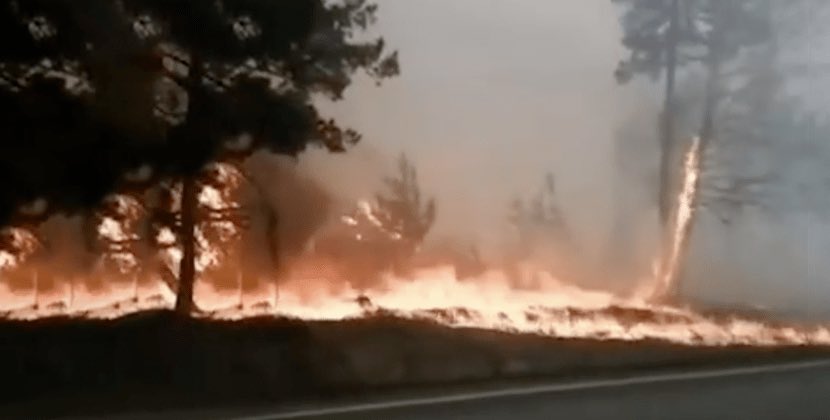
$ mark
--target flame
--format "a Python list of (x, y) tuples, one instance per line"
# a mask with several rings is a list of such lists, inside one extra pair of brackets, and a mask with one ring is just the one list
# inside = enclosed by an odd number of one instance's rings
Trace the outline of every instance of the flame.
[(225, 201), (220, 190), (212, 186), (208, 185), (202, 187), (198, 195), (198, 200), (200, 204), (212, 209), (221, 209)]
[(117, 242), (130, 240), (132, 235), (126, 233), (123, 225), (113, 218), (105, 216), (98, 227), (98, 232), (101, 237)]
[[(242, 308), (227, 303), (238, 297), (214, 290), (203, 281), (197, 282), (196, 301), (208, 316), (223, 319), (235, 319), (266, 314), (312, 320), (339, 320), (386, 315), (437, 323), (451, 327), (475, 327), (517, 333), (530, 333), (562, 338), (610, 339), (627, 341), (653, 339), (685, 344), (716, 346), (740, 344), (761, 346), (818, 344), (830, 346), (830, 329), (824, 326), (800, 326), (774, 323), (738, 316), (708, 317), (687, 308), (656, 304), (634, 298), (623, 298), (606, 292), (586, 290), (564, 283), (545, 273), (536, 273), (539, 280), (534, 290), (517, 290), (500, 270), (491, 270), (476, 278), (461, 281), (456, 278), (452, 267), (436, 267), (417, 271), (411, 279), (386, 275), (380, 284), (365, 290), (358, 290), (346, 284), (334, 284), (325, 277), (325, 264), (315, 264), (322, 276), (294, 276), (275, 289), (273, 281), (267, 289), (245, 295)], [(57, 314), (102, 318), (115, 318), (126, 313), (153, 308), (171, 308), (176, 295), (162, 284), (142, 287), (139, 299), (133, 300), (122, 290), (113, 290), (106, 294), (94, 294), (79, 290), (72, 309), (44, 307), (8, 313), (8, 318), (29, 319)]]
[[(653, 304), (643, 300), (625, 299), (606, 292), (585, 290), (563, 283), (548, 275), (541, 275), (542, 280), (534, 290), (515, 290), (499, 270), (491, 270), (477, 278), (464, 281), (456, 280), (451, 266), (420, 270), (413, 279), (405, 279), (388, 275), (375, 289), (359, 291), (345, 285), (334, 285), (324, 278), (295, 278), (281, 285), (278, 291), (271, 288), (247, 296), (241, 310), (235, 306), (228, 309), (229, 294), (215, 291), (203, 282), (197, 284), (197, 302), (209, 311), (207, 316), (224, 319), (235, 319), (266, 314), (312, 320), (340, 320), (387, 315), (442, 324), (451, 327), (474, 327), (517, 333), (529, 333), (555, 337), (631, 341), (652, 339), (692, 345), (722, 346), (729, 345), (830, 345), (830, 330), (825, 326), (800, 326), (774, 323), (737, 316), (708, 317), (687, 308)], [(113, 318), (132, 312), (154, 308), (172, 307), (175, 294), (163, 285), (141, 288), (141, 299), (135, 302), (123, 288), (112, 291), (106, 296), (79, 290), (72, 311), (47, 305), (37, 310), (17, 311), (8, 317), (19, 319), (33, 319), (58, 313), (97, 318)]]
[(211, 164), (202, 178), (198, 198), (199, 205), (208, 212), (208, 217), (198, 223), (195, 234), (197, 246), (197, 255), (195, 263), (197, 273), (202, 273), (219, 267), (230, 256), (226, 246), (239, 237), (240, 229), (234, 221), (234, 214), (238, 214), (243, 209), (234, 197), (245, 178), (240, 169), (231, 163), (219, 162)]
[(362, 199), (357, 201), (354, 212), (350, 215), (344, 215), (339, 218), (343, 225), (353, 228), (358, 231), (354, 236), (358, 240), (362, 240), (373, 233), (379, 233), (388, 239), (394, 241), (398, 241), (402, 239), (402, 235), (391, 227), (383, 223), (377, 215), (380, 210), (368, 200)]
[(134, 276), (139, 268), (140, 262), (133, 249), (134, 245), (141, 238), (137, 233), (141, 219), (144, 214), (143, 205), (134, 197), (123, 194), (117, 194), (107, 198), (102, 207), (96, 214), (99, 220), (97, 227), (98, 239), (104, 243), (105, 248), (99, 262), (99, 269), (106, 270), (115, 267), (115, 272), (121, 275)]
[[(499, 270), (491, 270), (477, 278), (461, 281), (456, 279), (452, 266), (420, 270), (411, 280), (387, 275), (382, 284), (369, 290), (358, 291), (347, 285), (334, 286), (324, 278), (297, 278), (280, 286), (277, 314), (309, 320), (339, 320), (386, 315), (429, 321), (452, 327), (474, 327), (520, 333), (530, 333), (563, 338), (613, 339), (627, 341), (653, 339), (693, 345), (748, 345), (815, 344), (830, 345), (830, 329), (824, 326), (802, 327), (791, 325), (777, 325), (759, 320), (735, 316), (718, 318), (705, 316), (689, 309), (665, 305), (656, 305), (644, 300), (622, 298), (606, 292), (585, 290), (562, 282), (545, 273), (538, 273), (540, 281), (534, 290), (516, 290)], [(257, 314), (249, 304), (248, 310), (216, 311), (212, 316), (228, 319), (236, 319)], [(221, 308), (222, 296), (212, 296), (214, 308)], [(210, 297), (205, 297), (205, 306), (211, 308)]]
[(0, 272), (13, 270), (21, 265), (33, 255), (39, 247), (40, 243), (35, 234), (27, 229), (16, 227), (2, 229), (0, 232), (0, 258)]
[(661, 299), (674, 288), (689, 235), (691, 230), (696, 208), (701, 166), (701, 141), (699, 137), (694, 137), (690, 146), (684, 158), (682, 188), (678, 195), (676, 208), (673, 215), (672, 222), (671, 236), (669, 242), (669, 248), (663, 253), (657, 273), (655, 287), (652, 293), (652, 299)]
[[(684, 160), (684, 177), (673, 225), (671, 245), (652, 276), (651, 293), (623, 297), (604, 291), (582, 289), (553, 277), (549, 272), (524, 266), (522, 272), (534, 278), (532, 289), (521, 288), (496, 266), (473, 278), (458, 280), (454, 267), (442, 265), (419, 269), (406, 278), (387, 274), (371, 286), (356, 287), (345, 282), (335, 282), (337, 262), (310, 255), (295, 263), (278, 285), (275, 279), (265, 279), (257, 292), (223, 291), (213, 288), (206, 274), (232, 257), (230, 241), (238, 240), (241, 228), (233, 221), (235, 212), (243, 210), (233, 193), (244, 177), (233, 165), (216, 164), (200, 182), (199, 203), (207, 215), (196, 228), (198, 276), (194, 298), (204, 317), (236, 319), (257, 315), (286, 316), (309, 320), (331, 320), (391, 316), (426, 321), (452, 327), (470, 327), (564, 338), (585, 338), (603, 340), (661, 340), (692, 345), (830, 345), (830, 329), (826, 326), (800, 326), (738, 316), (708, 316), (687, 308), (660, 303), (650, 298), (664, 294), (674, 283), (693, 217), (700, 172), (700, 140), (695, 138)], [(44, 305), (20, 309), (20, 302), (32, 299), (2, 288), (0, 282), (0, 310), (6, 318), (31, 319), (59, 314), (89, 318), (113, 318), (139, 310), (173, 307), (175, 293), (159, 278), (131, 288), (114, 281), (103, 293), (84, 289), (82, 281), (68, 303), (59, 293), (41, 297)], [(99, 236), (115, 244), (109, 258), (129, 260), (136, 257), (128, 243), (134, 240), (141, 207), (134, 198), (114, 195), (97, 227)], [(339, 218), (340, 225), (358, 240), (398, 239), (381, 222), (368, 201), (360, 201), (354, 213)], [(10, 229), (10, 250), (0, 249), (0, 269), (17, 266), (37, 249), (37, 238), (24, 229)], [(153, 236), (163, 263), (175, 277), (182, 254), (174, 226), (160, 227)], [(174, 202), (178, 192), (172, 188)]]

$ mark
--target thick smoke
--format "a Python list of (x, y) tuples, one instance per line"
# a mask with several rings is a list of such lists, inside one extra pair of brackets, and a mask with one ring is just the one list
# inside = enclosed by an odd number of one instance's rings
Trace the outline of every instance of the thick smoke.
[[(442, 208), (435, 234), (462, 236), (494, 246), (503, 240), (510, 201), (516, 197), (533, 194), (549, 171), (556, 175), (561, 204), (593, 256), (602, 246), (609, 222), (610, 182), (614, 170), (610, 155), (613, 128), (618, 117), (619, 93), (609, 72), (621, 52), (613, 5), (597, 2), (585, 7), (562, 7), (535, 0), (518, 7), (495, 1), (485, 2), (462, 1), (447, 5), (438, 1), (415, 5), (391, 2), (381, 9), (379, 30), (402, 51), (401, 63), (405, 73), (379, 90), (370, 89), (368, 82), (351, 90), (348, 100), (361, 106), (333, 107), (333, 112), (362, 131), (367, 141), (382, 151), (389, 159), (405, 150), (421, 169), (423, 188), (434, 191)], [(570, 39), (583, 37), (587, 44), (579, 52), (570, 48)], [(433, 29), (426, 34), (411, 22), (426, 22)]]
[[(279, 246), (288, 263), (359, 198), (372, 197), (400, 151), (406, 151), (418, 168), (423, 189), (438, 199), (438, 220), (428, 239), (436, 249), (452, 243), (478, 244), (489, 261), (497, 261), (514, 238), (507, 218), (511, 199), (532, 195), (549, 171), (556, 175), (558, 200), (580, 251), (580, 265), (588, 270), (577, 282), (614, 290), (630, 289), (646, 274), (657, 251), (657, 121), (660, 105), (658, 89), (644, 80), (622, 88), (616, 85), (611, 72), (624, 55), (616, 7), (608, 0), (561, 2), (529, 0), (520, 3), (495, 0), (422, 0), (416, 1), (380, 1), (378, 31), (401, 52), (402, 75), (378, 90), (370, 78), (356, 78), (343, 103), (317, 102), (320, 109), (364, 134), (363, 142), (342, 156), (309, 151), (298, 162), (256, 153), (245, 167), (260, 189), (265, 190), (265, 203), (279, 210)], [(776, 148), (741, 148), (738, 154), (746, 161), (769, 161), (786, 168), (786, 179), (774, 182), (766, 200), (774, 209), (749, 208), (736, 214), (728, 225), (714, 209), (704, 208), (691, 240), (692, 250), (680, 287), (683, 298), (733, 307), (765, 306), (780, 312), (820, 315), (830, 303), (830, 289), (823, 280), (830, 269), (821, 251), (828, 247), (828, 205), (812, 198), (826, 196), (826, 146), (804, 140), (796, 147), (784, 141)], [(698, 127), (700, 80), (695, 74), (683, 74), (680, 131), (690, 137)], [(263, 218), (253, 217), (248, 257), (257, 271), (270, 271), (270, 263), (259, 244), (265, 242)], [(826, 37), (812, 35), (808, 50), (785, 47), (792, 61), (814, 65), (826, 60)], [(827, 95), (817, 94), (830, 83), (803, 81), (789, 90), (819, 111)], [(67, 247), (66, 265), (84, 260)], [(712, 161), (715, 169), (734, 166), (725, 158)], [(705, 173), (703, 182), (711, 186), (716, 174)], [(72, 226), (79, 222), (62, 220), (56, 224)], [(253, 207), (263, 204), (249, 195)], [(231, 282), (218, 287), (235, 288)]]
[[(498, 246), (508, 234), (506, 216), (509, 199), (532, 192), (548, 169), (558, 177), (562, 207), (592, 267), (599, 267), (592, 283), (603, 288), (627, 289), (648, 273), (658, 248), (656, 213), (658, 121), (661, 100), (658, 87), (644, 80), (625, 87), (615, 86), (611, 74), (617, 61), (625, 55), (619, 45), (618, 13), (611, 1), (581, 2), (565, 5), (542, 1), (525, 1), (521, 5), (457, 1), (450, 5), (428, 2), (416, 5), (392, 1), (382, 9), (381, 29), (405, 53), (400, 57), (406, 73), (380, 91), (358, 86), (348, 97), (360, 107), (334, 107), (335, 113), (359, 128), (388, 159), (405, 149), (422, 169), (424, 189), (435, 191), (441, 209), (434, 237), (450, 236)], [(770, 213), (755, 207), (737, 213), (731, 224), (723, 224), (719, 209), (703, 209), (691, 240), (691, 252), (679, 291), (685, 298), (710, 304), (744, 307), (764, 306), (782, 313), (813, 313), (830, 302), (822, 279), (829, 270), (818, 256), (826, 239), (826, 206), (814, 197), (827, 196), (818, 186), (827, 173), (818, 162), (824, 148), (818, 140), (797, 147), (785, 132), (774, 150), (752, 145), (738, 147), (742, 160), (788, 166), (786, 179), (768, 187), (778, 191), (770, 200), (778, 210)], [(826, 61), (825, 36), (817, 35), (818, 26), (804, 24), (804, 30), (813, 34), (792, 45), (781, 45), (793, 73), (802, 71), (787, 91), (816, 111), (826, 84), (813, 73), (805, 79), (803, 71)], [(679, 132), (688, 139), (699, 129), (701, 80), (699, 73), (682, 74)], [(741, 176), (754, 173), (718, 159), (710, 163), (715, 172), (734, 167)], [(431, 30), (426, 33), (410, 22), (428, 22)], [(711, 169), (704, 176), (704, 184), (717, 183)], [(713, 150), (724, 142), (714, 139)]]

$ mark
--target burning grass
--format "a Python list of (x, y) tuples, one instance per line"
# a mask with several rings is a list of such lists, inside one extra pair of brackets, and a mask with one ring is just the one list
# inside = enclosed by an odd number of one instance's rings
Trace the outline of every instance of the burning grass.
[[(529, 270), (533, 288), (521, 287), (496, 267), (460, 281), (453, 267), (435, 266), (418, 270), (405, 277), (385, 275), (367, 282), (363, 273), (342, 279), (332, 265), (367, 265), (376, 271), (378, 260), (397, 257), (390, 249), (404, 241), (401, 234), (385, 225), (368, 202), (361, 202), (354, 214), (342, 217), (331, 246), (337, 251), (325, 258), (327, 254), (306, 256), (304, 268), (283, 275), (278, 285), (273, 273), (263, 272), (259, 291), (244, 291), (243, 272), (249, 271), (238, 243), (246, 239), (237, 217), (244, 209), (238, 198), (246, 176), (233, 164), (218, 163), (210, 167), (200, 181), (199, 206), (205, 216), (196, 229), (197, 252), (196, 265), (199, 279), (195, 288), (200, 318), (239, 320), (256, 316), (287, 317), (309, 321), (343, 321), (384, 316), (435, 323), (446, 327), (483, 329), (570, 339), (638, 341), (656, 340), (692, 346), (751, 345), (755, 346), (830, 345), (830, 328), (822, 325), (804, 326), (738, 315), (708, 316), (689, 308), (660, 303), (675, 283), (694, 219), (700, 168), (700, 141), (695, 138), (685, 156), (682, 187), (679, 193), (667, 248), (652, 280), (643, 282), (648, 288), (646, 298), (617, 296), (603, 291), (585, 290), (560, 281), (544, 270)], [(181, 252), (175, 232), (176, 216), (156, 226), (156, 246), (147, 258), (137, 250), (139, 220), (143, 213), (138, 199), (116, 195), (99, 212), (97, 232), (105, 247), (98, 258), (96, 276), (115, 275), (103, 291), (88, 291), (69, 280), (69, 293), (41, 294), (37, 282), (37, 269), (28, 274), (35, 279), (34, 296), (19, 296), (12, 289), (0, 296), (0, 314), (9, 319), (34, 319), (57, 316), (77, 318), (115, 318), (137, 311), (172, 307), (175, 296), (163, 278), (176, 276)], [(8, 229), (10, 250), (0, 250), (0, 275), (22, 267), (40, 244), (24, 229)], [(172, 185), (165, 189), (165, 207), (171, 216), (181, 204), (179, 187)], [(238, 284), (236, 288), (216, 289), (211, 277)]]
[[(640, 341), (656, 340), (695, 346), (755, 345), (759, 346), (830, 345), (830, 329), (822, 325), (795, 325), (761, 318), (735, 315), (705, 315), (690, 308), (655, 304), (645, 300), (619, 297), (606, 292), (586, 290), (562, 283), (549, 276), (541, 276), (536, 288), (529, 290), (516, 289), (500, 272), (490, 271), (476, 278), (457, 280), (451, 266), (418, 271), (413, 278), (398, 278), (390, 275), (374, 287), (358, 290), (348, 285), (331, 283), (325, 279), (311, 278), (296, 279), (253, 293), (218, 291), (205, 283), (197, 284), (197, 301), (202, 310), (200, 317), (221, 320), (240, 320), (253, 317), (286, 317), (310, 321), (343, 321), (381, 316), (432, 323), (447, 327), (486, 329), (510, 333), (523, 333), (557, 338), (603, 340)], [(172, 306), (174, 294), (163, 286), (155, 290), (149, 288), (141, 289), (136, 298), (131, 298), (129, 287), (111, 296), (109, 301), (96, 295), (76, 295), (76, 307), (48, 306), (7, 311), (5, 317), (15, 319), (34, 319), (52, 316), (64, 316), (80, 318), (115, 318), (131, 312)]]

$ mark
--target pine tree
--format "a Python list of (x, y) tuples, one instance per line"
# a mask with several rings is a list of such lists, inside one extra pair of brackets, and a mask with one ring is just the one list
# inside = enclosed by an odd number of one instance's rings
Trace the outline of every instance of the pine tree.
[(397, 257), (397, 264), (398, 268), (415, 253), (434, 224), (436, 216), (436, 207), (434, 198), (425, 199), (422, 194), (418, 180), (417, 170), (405, 154), (401, 154), (398, 161), (398, 174), (393, 177), (388, 177), (384, 180), (387, 191), (376, 195), (376, 209), (375, 214), (382, 227), (397, 239), (397, 247), (400, 253)]
[(703, 118), (698, 132), (705, 146), (714, 134), (714, 122), (718, 105), (723, 95), (721, 83), (722, 67), (737, 56), (747, 47), (766, 42), (769, 38), (769, 27), (765, 12), (770, 2), (763, 0), (612, 0), (625, 6), (622, 22), (624, 32), (623, 45), (630, 50), (630, 57), (620, 63), (615, 72), (618, 82), (625, 83), (637, 74), (644, 74), (656, 79), (664, 74), (664, 104), (660, 119), (660, 165), (658, 195), (658, 206), (661, 226), (665, 227), (672, 207), (674, 180), (672, 168), (676, 135), (677, 96), (676, 89), (678, 70), (694, 64), (703, 64), (707, 75), (704, 91)]
[[(124, 175), (141, 167), (151, 168), (150, 183), (173, 179), (182, 183), (181, 214), (178, 224), (184, 255), (180, 269), (178, 311), (188, 314), (192, 308), (192, 287), (195, 274), (195, 231), (199, 177), (207, 164), (225, 154), (246, 155), (260, 149), (294, 156), (311, 143), (342, 152), (361, 137), (318, 115), (311, 98), (320, 93), (338, 101), (356, 71), (363, 70), (377, 80), (398, 74), (396, 54), (384, 55), (384, 40), (354, 41), (354, 35), (374, 24), (376, 5), (360, 0), (330, 3), (320, 0), (246, 1), (156, 0), (93, 0), (82, 4), (69, 0), (6, 1), (0, 7), (0, 21), (8, 24), (2, 31), (18, 41), (0, 56), (0, 112), (12, 138), (28, 140), (3, 143), (0, 150), (0, 174), (18, 182), (19, 187), (0, 196), (0, 223), (19, 217), (19, 206), (36, 199), (46, 199), (49, 213), (94, 207), (107, 195), (131, 181)], [(251, 142), (236, 141), (245, 135)]]
[(675, 140), (675, 89), (678, 69), (690, 63), (690, 58), (685, 56), (683, 49), (691, 49), (700, 42), (695, 27), (694, 17), (695, 9), (699, 7), (700, 0), (611, 0), (622, 5), (626, 8), (621, 21), (624, 33), (622, 43), (630, 52), (629, 58), (620, 62), (614, 74), (619, 83), (628, 83), (635, 75), (646, 74), (654, 80), (663, 75), (665, 81), (663, 109), (660, 118), (660, 137), (659, 180), (657, 200), (660, 226), (667, 224), (670, 207), (670, 194), (672, 178), (671, 166)]

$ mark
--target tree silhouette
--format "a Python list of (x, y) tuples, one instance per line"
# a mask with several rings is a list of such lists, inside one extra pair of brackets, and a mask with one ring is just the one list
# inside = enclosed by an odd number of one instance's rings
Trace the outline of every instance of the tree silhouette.
[(682, 48), (689, 49), (700, 42), (695, 25), (695, 9), (700, 7), (700, 0), (611, 0), (624, 6), (625, 10), (621, 20), (624, 33), (622, 43), (630, 52), (630, 56), (618, 64), (614, 74), (619, 83), (626, 83), (637, 75), (644, 74), (654, 79), (664, 75), (664, 103), (660, 121), (660, 170), (658, 192), (658, 205), (659, 219), (661, 226), (666, 224), (670, 210), (671, 160), (675, 138), (675, 99), (676, 77), (679, 68), (691, 62), (691, 58), (684, 55)]
[(397, 54), (384, 55), (384, 40), (354, 41), (354, 35), (374, 24), (376, 6), (363, 0), (330, 3), (319, 0), (240, 0), (236, 1), (166, 0), (95, 0), (81, 4), (70, 0), (6, 1), (0, 5), (0, 22), (8, 24), (1, 30), (17, 43), (5, 46), (0, 63), (0, 117), (14, 140), (0, 145), (0, 173), (19, 186), (0, 196), (0, 222), (10, 223), (21, 217), (20, 206), (41, 198), (49, 204), (38, 217), (57, 211), (73, 211), (96, 206), (107, 195), (133, 182), (129, 174), (140, 169), (150, 169), (147, 186), (170, 179), (181, 182), (181, 215), (178, 229), (184, 255), (179, 272), (178, 311), (188, 314), (192, 308), (192, 286), (195, 275), (195, 235), (197, 196), (206, 164), (228, 154), (245, 156), (261, 148), (275, 153), (295, 155), (311, 143), (342, 152), (361, 137), (355, 131), (342, 129), (332, 120), (321, 118), (312, 101), (316, 93), (338, 101), (356, 71), (363, 70), (377, 80), (398, 74)]
[(417, 170), (405, 154), (401, 154), (398, 161), (398, 173), (393, 177), (387, 177), (384, 181), (387, 191), (376, 195), (377, 210), (375, 214), (384, 228), (399, 237), (404, 249), (405, 254), (410, 256), (422, 242), (434, 223), (436, 215), (436, 208), (434, 198), (425, 199), (422, 195), (417, 176)]
[(522, 247), (532, 247), (541, 236), (546, 240), (553, 240), (559, 242), (570, 242), (570, 235), (568, 227), (557, 201), (555, 193), (555, 179), (552, 173), (548, 173), (545, 177), (543, 188), (534, 196), (527, 200), (521, 199), (515, 199), (511, 204), (509, 220), (518, 231)]
[(316, 254), (343, 263), (339, 268), (343, 280), (351, 282), (359, 287), (377, 280), (379, 274), (391, 269), (400, 274), (406, 274), (413, 257), (434, 223), (436, 215), (435, 199), (426, 199), (421, 191), (415, 167), (405, 155), (401, 155), (398, 161), (397, 174), (384, 179), (385, 190), (377, 194), (374, 201), (362, 200), (349, 212), (341, 216), (333, 228), (319, 236), (314, 242), (313, 250)]
[(747, 0), (733, 0), (720, 2), (712, 0), (702, 9), (702, 18), (707, 24), (708, 30), (702, 30), (701, 34), (706, 49), (702, 59), (707, 74), (704, 95), (703, 114), (699, 133), (702, 143), (703, 151), (714, 136), (714, 124), (719, 103), (724, 97), (725, 89), (722, 84), (724, 76), (723, 67), (746, 48), (764, 43), (770, 39), (770, 23), (766, 2)]
[(663, 109), (660, 120), (660, 156), (658, 198), (658, 205), (661, 227), (665, 227), (672, 205), (674, 182), (672, 167), (676, 137), (676, 82), (678, 69), (694, 64), (702, 64), (707, 74), (704, 92), (703, 115), (699, 132), (705, 147), (713, 135), (715, 116), (719, 102), (723, 96), (721, 82), (723, 65), (747, 47), (763, 43), (769, 39), (768, 2), (756, 0), (611, 0), (623, 5), (626, 9), (621, 20), (624, 32), (623, 44), (630, 52), (629, 58), (620, 62), (614, 74), (620, 83), (626, 83), (634, 76), (644, 74), (656, 78), (663, 74), (665, 80)]

